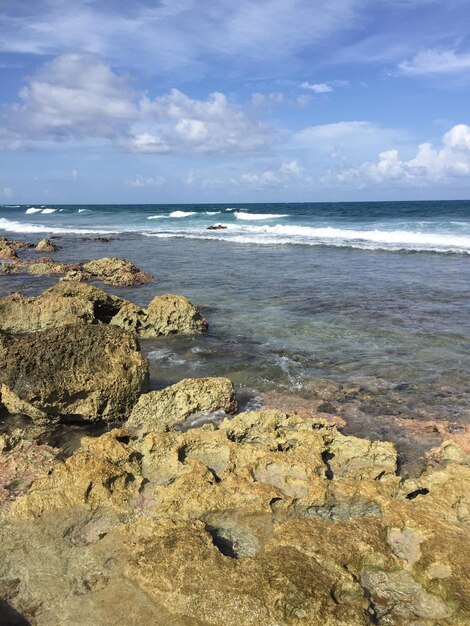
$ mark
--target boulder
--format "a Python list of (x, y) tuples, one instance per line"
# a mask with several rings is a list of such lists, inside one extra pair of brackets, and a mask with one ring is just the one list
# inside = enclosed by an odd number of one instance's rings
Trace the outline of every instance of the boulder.
[(13, 294), (0, 299), (0, 329), (6, 332), (17, 334), (33, 333), (51, 328), (81, 321), (92, 322), (94, 318), (93, 304), (80, 298), (50, 297), (40, 296), (36, 298), (23, 297), (19, 294)]
[(207, 230), (222, 230), (227, 229), (227, 226), (226, 226), (219, 224), (217, 225), (212, 225), (207, 227)]
[(139, 396), (148, 387), (148, 363), (140, 353), (138, 344), (134, 336), (119, 328), (79, 323), (51, 329), (15, 339), (3, 341), (0, 350), (1, 371), (0, 376), (2, 403), (11, 414), (19, 413), (27, 415), (34, 420), (58, 421), (62, 418), (72, 419), (113, 421), (127, 418)]
[(154, 278), (149, 274), (138, 269), (132, 262), (127, 259), (111, 258), (103, 258), (92, 260), (82, 265), (83, 270), (88, 273), (91, 277), (113, 286), (135, 286), (151, 282)]
[(143, 338), (151, 338), (163, 335), (178, 334), (192, 334), (204, 332), (207, 328), (207, 323), (198, 310), (188, 299), (183, 296), (167, 294), (154, 297), (147, 308), (141, 308), (131, 303), (124, 305), (110, 323), (134, 332)]
[(160, 391), (152, 391), (141, 396), (132, 411), (126, 426), (147, 432), (152, 431), (162, 431), (168, 429), (194, 415), (222, 410), (228, 413), (232, 413), (238, 408), (233, 385), (229, 379), (221, 377), (212, 378), (193, 378), (185, 379)]
[(37, 251), (46, 252), (54, 252), (58, 250), (59, 249), (57, 245), (53, 243), (50, 239), (44, 238), (35, 246), (35, 250)]
[(126, 303), (128, 302), (116, 296), (107, 294), (107, 293), (95, 286), (73, 281), (69, 282), (66, 281), (57, 283), (42, 294), (42, 297), (50, 299), (53, 298), (66, 298), (70, 300), (79, 300), (91, 303), (93, 311), (94, 320), (108, 323)]
[(24, 297), (17, 293), (0, 298), (0, 330), (16, 334), (32, 333), (81, 321), (89, 323), (100, 322), (108, 323), (125, 302), (119, 298), (107, 294), (96, 287), (80, 283), (58, 283), (37, 297)]

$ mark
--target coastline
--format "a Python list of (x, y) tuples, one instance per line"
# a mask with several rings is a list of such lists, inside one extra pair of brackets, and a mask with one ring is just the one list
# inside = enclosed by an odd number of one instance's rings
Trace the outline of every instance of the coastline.
[[(189, 625), (214, 624), (403, 624), (418, 620), (427, 624), (463, 624), (470, 619), (464, 547), (468, 542), (470, 468), (467, 431), (439, 418), (426, 420), (426, 410), (416, 399), (416, 385), (404, 382), (391, 384), (377, 377), (354, 382), (310, 377), (297, 392), (269, 388), (254, 397), (240, 392), (237, 403), (231, 379), (178, 376), (177, 383), (157, 364), (167, 359), (171, 370), (171, 344), (205, 336), (204, 306), (199, 312), (186, 298), (162, 296), (159, 282), (135, 287), (141, 294), (138, 304), (126, 301), (124, 286), (115, 297), (91, 275), (92, 283), (68, 280), (30, 276), (34, 296), (2, 297), (3, 404), (14, 414), (17, 406), (29, 419), (5, 418), (0, 451), (3, 474), (2, 492), (0, 589), (5, 615), (17, 612), (31, 624), (118, 623), (125, 605), (135, 606), (134, 623)], [(64, 248), (57, 255), (63, 264), (70, 251), (66, 240), (57, 240)], [(123, 264), (127, 281), (140, 272)], [(393, 432), (401, 454), (385, 438)], [(48, 577), (44, 578), (44, 553), (49, 555)], [(35, 255), (21, 246), (18, 256)], [(187, 358), (175, 368), (188, 370)], [(390, 413), (390, 406), (401, 406), (399, 414)], [(102, 252), (109, 242), (95, 242)], [(419, 463), (411, 462), (419, 450)]]

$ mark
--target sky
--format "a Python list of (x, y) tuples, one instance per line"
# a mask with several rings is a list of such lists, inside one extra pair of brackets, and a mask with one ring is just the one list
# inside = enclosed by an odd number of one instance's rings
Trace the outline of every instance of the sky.
[(196, 0), (0, 0), (0, 204), (291, 202), (391, 200), (470, 199), (470, 2), (464, 0)]

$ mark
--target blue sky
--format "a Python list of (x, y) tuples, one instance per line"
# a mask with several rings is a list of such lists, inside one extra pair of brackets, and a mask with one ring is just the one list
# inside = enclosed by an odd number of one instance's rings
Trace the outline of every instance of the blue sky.
[(277, 0), (135, 0), (131, 2), (119, 0), (1, 0), (0, 13), (0, 203), (143, 203), (316, 201), (470, 198), (470, 3), (466, 0)]

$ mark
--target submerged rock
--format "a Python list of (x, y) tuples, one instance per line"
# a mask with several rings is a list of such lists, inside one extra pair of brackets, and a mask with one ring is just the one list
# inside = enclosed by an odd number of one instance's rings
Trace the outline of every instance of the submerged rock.
[(77, 323), (47, 330), (12, 340), (4, 340), (0, 348), (1, 369), (0, 376), (2, 403), (10, 413), (26, 414), (34, 420), (59, 420), (67, 416), (72, 419), (116, 421), (127, 417), (140, 394), (148, 388), (148, 363), (138, 350), (137, 341), (131, 334), (114, 327)]
[(212, 225), (207, 227), (207, 230), (222, 230), (227, 229), (227, 226), (226, 226), (219, 224), (217, 225)]
[(183, 296), (171, 294), (164, 294), (154, 298), (146, 308), (141, 308), (131, 303), (122, 306), (117, 314), (109, 323), (134, 332), (143, 338), (150, 338), (172, 334), (193, 334), (203, 332), (207, 329), (207, 323), (198, 310), (188, 299)]
[[(446, 466), (429, 466), (420, 479), (428, 494), (412, 498), (406, 496), (411, 485), (396, 475), (387, 459), (394, 450), (379, 442), (365, 442), (344, 436), (320, 417), (291, 416), (275, 411), (260, 411), (225, 420), (217, 430), (209, 426), (186, 432), (154, 432), (136, 437), (127, 429), (117, 429), (94, 439), (84, 437), (81, 448), (65, 461), (56, 462), (0, 519), (0, 583), (11, 606), (36, 626), (65, 623), (119, 624), (131, 605), (133, 623), (203, 626), (248, 625), (258, 626), (289, 625), (364, 626), (373, 623), (383, 626), (450, 626), (470, 623), (470, 586), (467, 559), (469, 544), (468, 523), (457, 513), (470, 489), (470, 466), (448, 460)], [(356, 457), (368, 449), (358, 476), (356, 465), (343, 464), (343, 472), (331, 475), (328, 456), (333, 448), (339, 457), (345, 456), (357, 445)]]
[(176, 384), (159, 391), (154, 391), (141, 395), (130, 416), (126, 426), (133, 428), (137, 428), (145, 432), (166, 430), (196, 414), (222, 410), (229, 414), (235, 412), (237, 405), (233, 384), (229, 379), (220, 377), (212, 378), (195, 378), (185, 379)]

